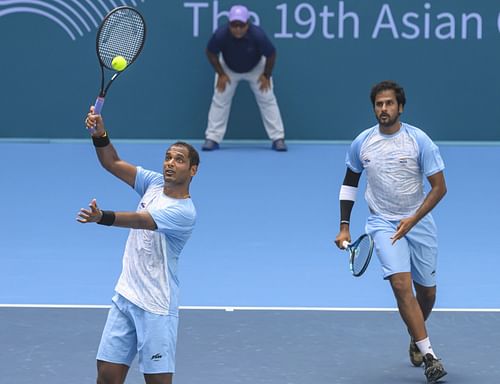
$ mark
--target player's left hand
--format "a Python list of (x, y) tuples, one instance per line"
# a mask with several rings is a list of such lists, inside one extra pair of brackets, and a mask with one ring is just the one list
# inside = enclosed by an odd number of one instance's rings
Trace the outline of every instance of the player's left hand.
[(260, 87), (258, 88), (263, 92), (267, 92), (271, 87), (271, 79), (262, 74), (259, 78)]
[(413, 216), (411, 217), (402, 219), (399, 223), (397, 227), (396, 231), (392, 237), (391, 236), (392, 244), (393, 244), (398, 240), (405, 236), (417, 222), (417, 221)]
[(98, 222), (101, 220), (102, 216), (102, 212), (98, 207), (96, 201), (96, 199), (93, 199), (90, 203), (89, 205), (89, 209), (87, 209), (81, 208), (78, 214), (78, 216), (76, 220), (81, 223), (85, 223)]

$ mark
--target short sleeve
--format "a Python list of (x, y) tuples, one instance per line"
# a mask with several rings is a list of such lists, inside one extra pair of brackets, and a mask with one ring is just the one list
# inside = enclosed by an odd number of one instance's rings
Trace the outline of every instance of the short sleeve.
[(207, 45), (206, 49), (210, 52), (217, 55), (218, 54), (222, 51), (222, 46), (225, 39), (225, 35), (228, 31), (228, 26), (226, 25), (218, 28), (212, 35), (207, 44)]
[(178, 204), (180, 205), (173, 205), (160, 209), (149, 209), (148, 211), (158, 227), (158, 231), (173, 235), (183, 236), (184, 235), (189, 235), (193, 230), (195, 222), (195, 214), (193, 209), (188, 206)]
[(141, 196), (143, 196), (147, 189), (151, 185), (159, 185), (163, 184), (163, 177), (160, 173), (152, 171), (146, 170), (138, 165), (134, 187), (135, 191)]
[(371, 131), (373, 130), (371, 128), (364, 131), (356, 137), (350, 146), (346, 154), (345, 162), (347, 167), (356, 173), (362, 173), (363, 169), (364, 169), (363, 164), (361, 158), (361, 149), (362, 145)]
[(260, 48), (262, 55), (266, 57), (267, 58), (271, 57), (275, 52), (276, 50), (274, 46), (262, 29), (259, 35), (259, 40)]
[(420, 131), (417, 136), (417, 141), (419, 148), (419, 161), (422, 172), (426, 177), (432, 176), (432, 175), (444, 170), (445, 166), (438, 147), (423, 131)]

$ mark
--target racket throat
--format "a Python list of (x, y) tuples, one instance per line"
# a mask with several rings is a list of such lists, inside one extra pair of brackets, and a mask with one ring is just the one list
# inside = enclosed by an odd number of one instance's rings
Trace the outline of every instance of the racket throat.
[(105, 97), (107, 93), (109, 88), (115, 79), (119, 76), (121, 72), (116, 72), (118, 73), (114, 73), (113, 75), (110, 79), (108, 83), (101, 94), (100, 93), (100, 97), (104, 98)]

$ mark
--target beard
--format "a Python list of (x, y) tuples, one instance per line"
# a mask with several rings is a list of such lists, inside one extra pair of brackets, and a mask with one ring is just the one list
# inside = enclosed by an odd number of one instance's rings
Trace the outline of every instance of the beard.
[(392, 118), (388, 114), (384, 114), (383, 113), (384, 117), (388, 117), (384, 120), (382, 120), (382, 115), (378, 116), (377, 115), (377, 120), (380, 126), (385, 128), (386, 127), (390, 127), (394, 125), (398, 120), (400, 115), (400, 113), (399, 113)]

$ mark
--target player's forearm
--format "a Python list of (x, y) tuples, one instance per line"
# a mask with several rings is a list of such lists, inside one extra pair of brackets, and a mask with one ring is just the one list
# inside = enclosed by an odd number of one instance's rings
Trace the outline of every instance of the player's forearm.
[(340, 229), (348, 229), (350, 224), (350, 219), (352, 210), (354, 205), (354, 201), (348, 200), (340, 200)]
[(439, 202), (444, 196), (446, 194), (447, 190), (445, 185), (435, 185), (429, 192), (421, 205), (417, 210), (414, 215), (417, 222), (430, 212)]
[(121, 212), (105, 211), (101, 211), (102, 215), (101, 220), (97, 223), (105, 225), (136, 229), (155, 230), (157, 229), (156, 224), (152, 217), (149, 213), (145, 211), (139, 212)]
[(354, 172), (348, 168), (347, 168), (343, 183), (340, 189), (339, 195), (340, 205), (340, 226), (341, 230), (349, 228), (351, 214), (356, 198), (359, 181), (361, 174)]
[(428, 180), (431, 186), (431, 190), (429, 192), (421, 205), (417, 210), (414, 215), (417, 222), (431, 211), (439, 202), (443, 198), (447, 191), (446, 182), (442, 171), (428, 177)]
[(102, 125), (101, 129), (92, 135), (92, 141), (95, 148), (98, 159), (102, 166), (109, 171), (112, 167), (113, 163), (120, 160), (116, 151), (114, 147), (111, 143), (108, 135), (103, 126)]
[(136, 167), (120, 159), (114, 147), (111, 143), (106, 133), (104, 136), (96, 137), (92, 137), (98, 159), (103, 168), (129, 185), (133, 187), (134, 185), (137, 171)]
[(111, 172), (113, 166), (116, 162), (121, 161), (113, 145), (110, 142), (108, 145), (101, 147), (96, 147), (96, 153), (99, 161), (102, 166), (107, 170)]
[(137, 229), (156, 230), (157, 228), (156, 224), (151, 216), (148, 212), (117, 212), (114, 225), (120, 227), (132, 228)]

